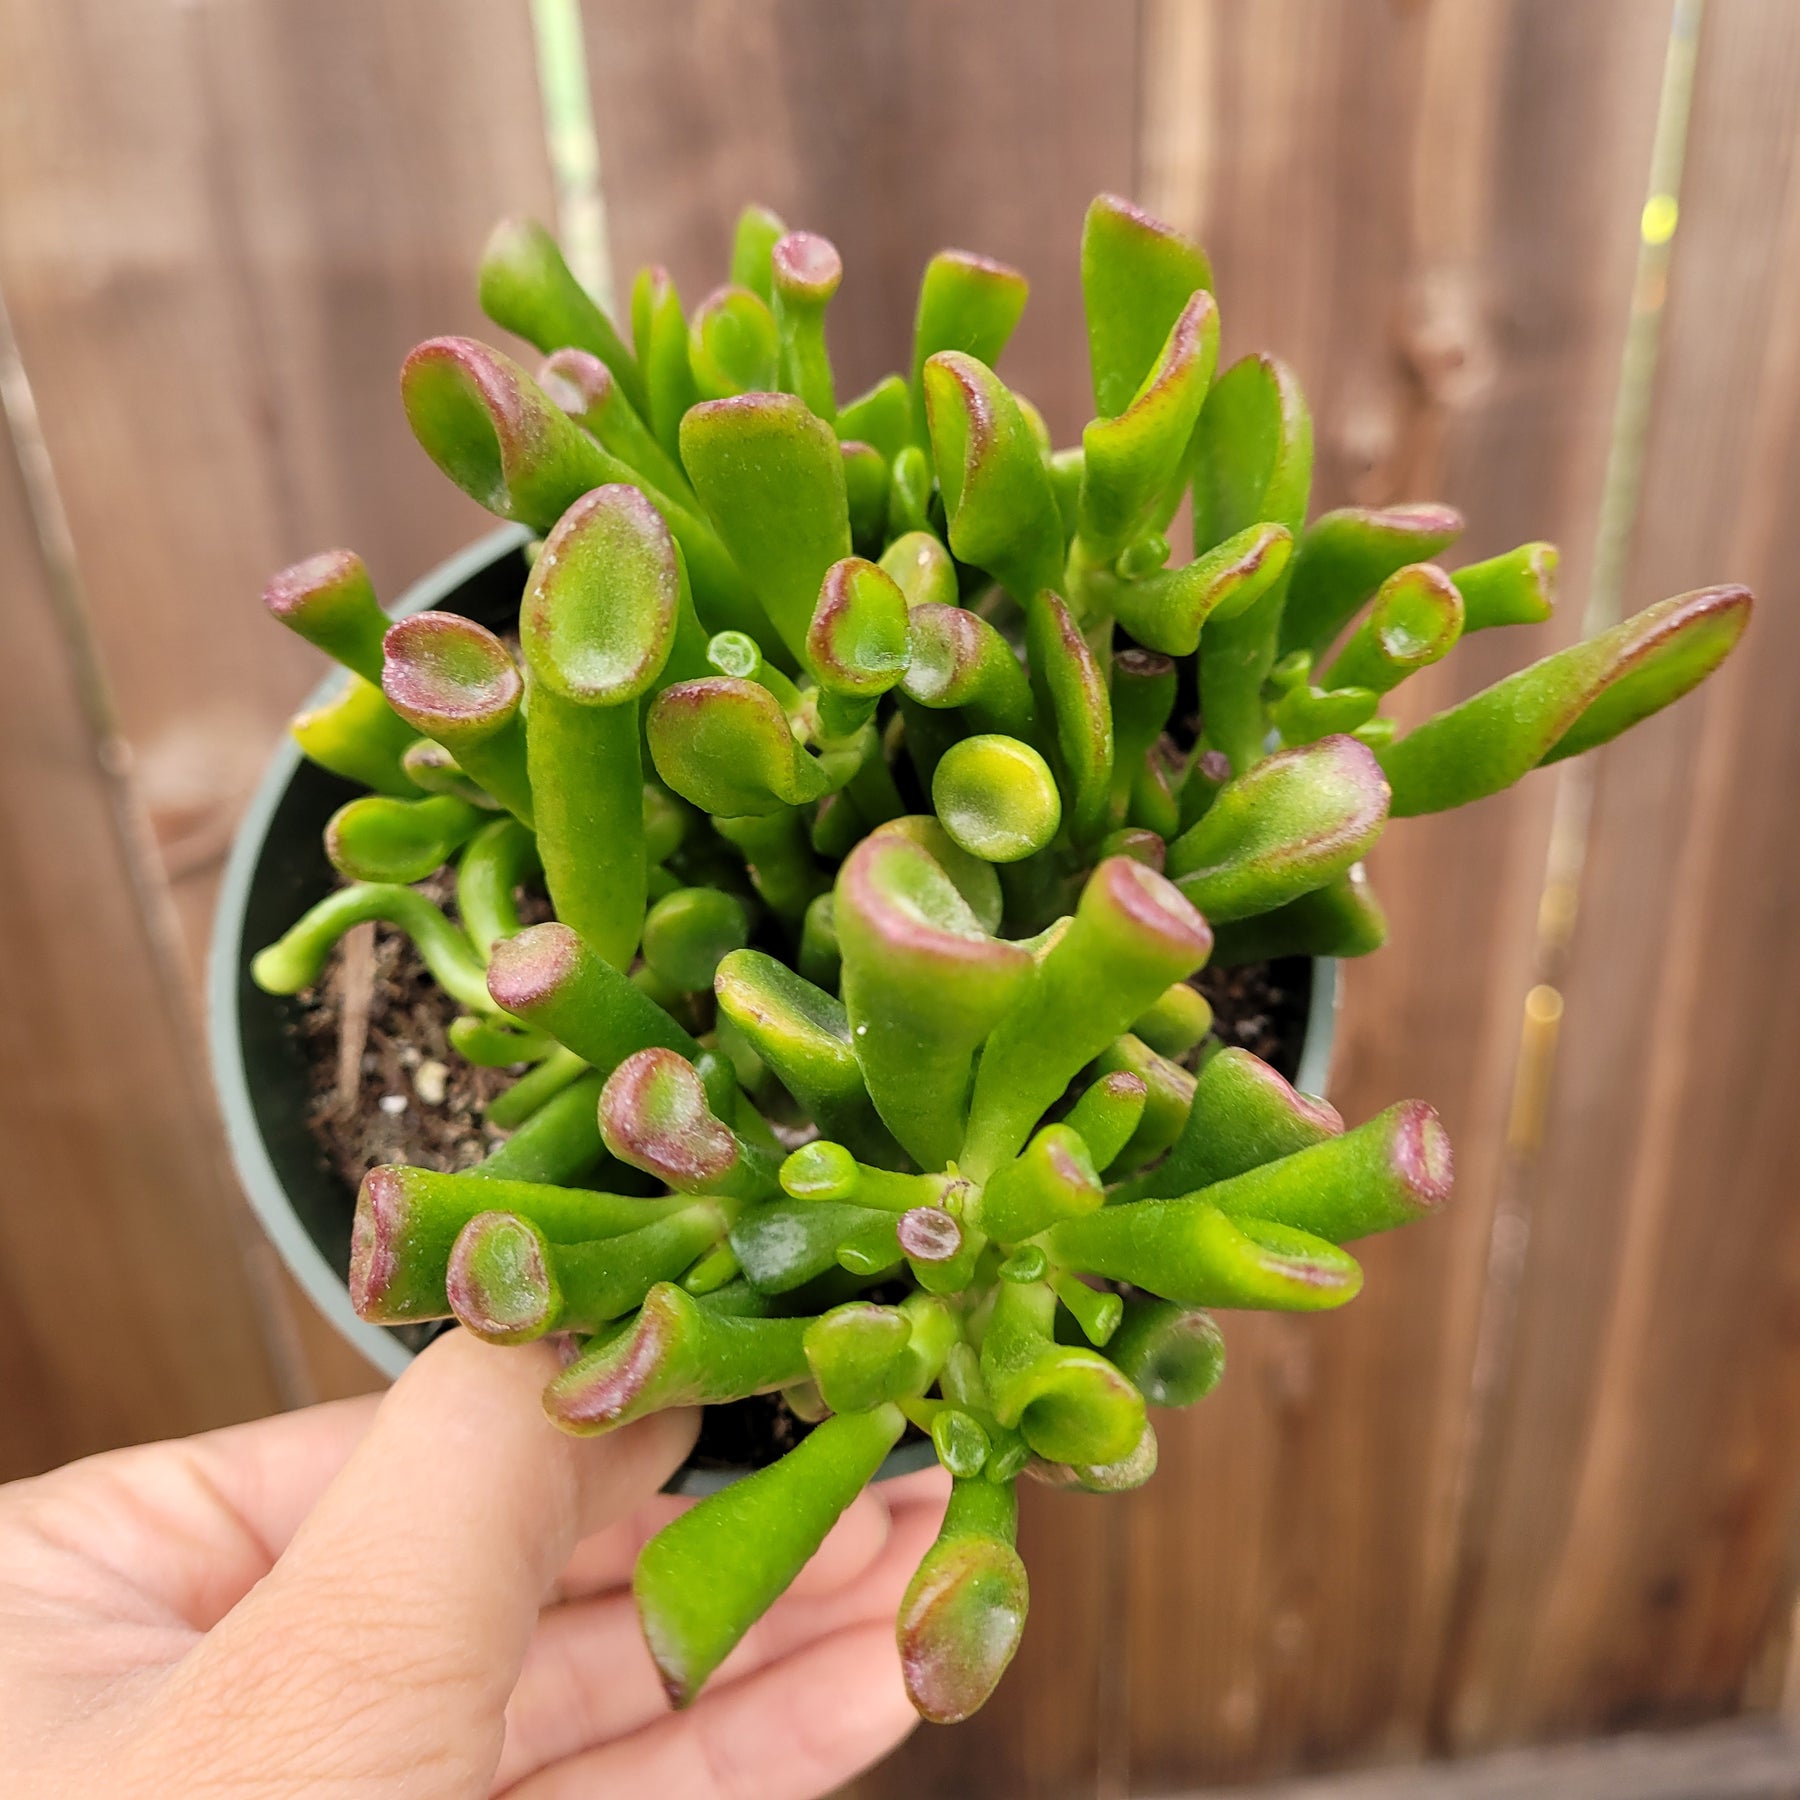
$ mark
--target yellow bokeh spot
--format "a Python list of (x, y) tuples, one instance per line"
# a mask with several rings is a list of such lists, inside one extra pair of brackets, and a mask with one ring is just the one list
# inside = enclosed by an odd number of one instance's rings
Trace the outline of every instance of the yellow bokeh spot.
[(1675, 195), (1659, 193), (1651, 196), (1644, 206), (1641, 218), (1641, 236), (1646, 245), (1658, 246), (1668, 243), (1676, 230), (1679, 208)]
[(1563, 1010), (1563, 997), (1557, 989), (1547, 984), (1540, 984), (1532, 988), (1526, 997), (1525, 1008), (1527, 1018), (1533, 1026), (1543, 1027), (1555, 1024), (1560, 1020)]

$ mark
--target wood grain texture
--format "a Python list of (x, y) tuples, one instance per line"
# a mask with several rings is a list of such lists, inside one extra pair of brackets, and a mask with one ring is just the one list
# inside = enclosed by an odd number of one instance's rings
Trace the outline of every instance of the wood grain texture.
[(1230, 1791), (1212, 1790), (1208, 1800), (1553, 1800), (1792, 1800), (1800, 1791), (1800, 1743), (1791, 1733), (1762, 1720), (1709, 1726), (1678, 1733), (1642, 1733), (1577, 1745), (1507, 1752), (1409, 1771), (1337, 1776)]
[[(828, 326), (840, 393), (845, 399), (908, 361), (918, 275), (932, 252), (951, 244), (1012, 261), (1032, 279), (1032, 298), (1001, 368), (1042, 407), (1060, 441), (1069, 441), (1091, 412), (1076, 246), (1086, 203), (1101, 189), (1129, 190), (1134, 178), (1135, 8), (1012, 0), (972, 8), (940, 0), (877, 7), (794, 0), (753, 7), (685, 0), (651, 9), (605, 0), (586, 9), (588, 55), (619, 285), (648, 260), (667, 265), (689, 307), (724, 279), (735, 216), (752, 199), (836, 243), (846, 271)], [(1026, 1497), (1021, 1545), (1033, 1578), (1032, 1618), (1023, 1649), (995, 1699), (976, 1721), (950, 1732), (927, 1727), (855, 1792), (862, 1795), (1028, 1796), (1091, 1793), (1101, 1776), (1102, 1637), (1114, 1613), (1106, 1506), (1088, 1498), (1035, 1491)]]
[[(1797, 659), (1800, 446), (1800, 18), (1777, 0), (1721, 0), (1710, 11), (1630, 605), (1714, 578), (1747, 578), (1765, 592), (1751, 650), (1710, 693), (1606, 756), (1515, 1343), (1480, 1506), (1465, 1510), (1472, 1364), (1552, 789), (1548, 776), (1451, 818), (1402, 822), (1374, 860), (1395, 947), (1351, 973), (1333, 1094), (1353, 1118), (1414, 1092), (1440, 1105), (1458, 1147), (1458, 1196), (1442, 1221), (1368, 1247), (1366, 1295), (1329, 1320), (1230, 1319), (1231, 1379), (1197, 1414), (1164, 1422), (1159, 1480), (1128, 1502), (1032, 1493), (1022, 1533), (1036, 1598), (1025, 1650), (992, 1706), (971, 1727), (923, 1731), (857, 1795), (1113, 1795), (1420, 1753), (1435, 1729), (1460, 1748), (1730, 1708), (1788, 1599), (1800, 1485), (1800, 1234), (1789, 1202), (1784, 1107), (1800, 1057), (1791, 809), (1800, 738), (1785, 679)], [(833, 4), (831, 0), (589, 0), (586, 34), (618, 271), (663, 260), (691, 305), (722, 277), (735, 212), (755, 198), (837, 242), (848, 270), (830, 331), (845, 396), (907, 360), (918, 267), (946, 243), (1016, 261), (1035, 294), (1003, 369), (1069, 441), (1088, 403), (1074, 242), (1088, 197), (1121, 189), (1202, 236), (1218, 269), (1228, 354), (1267, 347), (1296, 365), (1318, 418), (1318, 505), (1445, 497), (1468, 511), (1470, 557), (1544, 534), (1564, 542), (1565, 612), (1536, 633), (1487, 634), (1406, 689), (1413, 718), (1570, 638), (1584, 595), (1667, 12), (1636, 0), (1455, 0), (1350, 8), (1325, 0)], [(315, 659), (266, 624), (253, 596), (271, 567), (333, 541), (360, 548), (389, 594), (483, 527), (405, 433), (392, 372), (416, 338), (480, 324), (471, 267), (495, 215), (550, 209), (524, 0), (319, 0), (126, 8), (96, 0), (0, 0), (0, 271), (35, 384), (125, 742), (196, 952), (228, 826)], [(0, 1230), (0, 1360), (26, 1398), (0, 1409), (0, 1475), (275, 1405), (269, 1345), (239, 1258), (187, 1017), (152, 971), (149, 921), (131, 899), (116, 790), (81, 713), (9, 462), (0, 459), (1, 645), (27, 702), (0, 717), (0, 1062), (16, 1149)], [(78, 1253), (109, 1330), (72, 1337), (40, 1272)], [(368, 1382), (306, 1313), (275, 1327), (331, 1393)], [(1549, 1764), (1568, 1792), (1676, 1798), (1680, 1786), (1604, 1787), (1619, 1759)]]
[[(411, 441), (394, 389), (399, 360), (415, 340), (445, 330), (480, 331), (473, 267), (487, 229), (504, 210), (547, 210), (549, 198), (525, 0), (323, 4), (140, 6), (0, 0), (0, 63), (10, 74), (0, 118), (0, 270), (38, 397), (134, 776), (171, 880), (196, 971), (210, 921), (213, 888), (231, 829), (287, 714), (324, 671), (319, 657), (266, 621), (256, 598), (268, 573), (299, 556), (338, 542), (360, 549), (388, 596), (492, 523), (446, 482)], [(278, 1283), (298, 1311), (288, 1327), (323, 1395), (361, 1390), (373, 1377)], [(103, 939), (108, 962), (130, 952)]]
[(412, 442), (396, 399), (395, 374), (407, 348), (436, 331), (480, 331), (472, 269), (487, 229), (505, 209), (546, 211), (549, 201), (525, 0), (322, 4), (141, 6), (6, 0), (0, 6), (0, 64), (22, 72), (0, 117), (0, 265), (67, 497), (79, 557), (145, 796), (197, 954), (208, 924), (213, 880), (230, 830), (285, 715), (322, 671), (318, 657), (264, 620), (255, 598), (273, 568), (335, 542), (358, 548), (389, 596), (478, 533), (487, 520), (441, 477)]
[[(0, 1205), (0, 1361), (8, 1387), (0, 1412), (0, 1482), (112, 1446), (240, 1421), (276, 1408), (282, 1396), (240, 1252), (242, 1246), (186, 1023), (158, 946), (137, 907), (128, 797), (104, 763), (80, 648), (38, 541), (14, 444), (0, 420), (0, 551), (7, 577), (0, 617), (0, 664), (10, 675), (0, 719), (0, 1063), (7, 1117), (5, 1204)], [(0, 378), (17, 383), (4, 330), (0, 330)]]
[[(1651, 133), (1665, 21), (1660, 8), (1483, 0), (1478, 5), (1349, 9), (1300, 0), (1250, 8), (1151, 5), (1145, 55), (1148, 200), (1202, 235), (1217, 273), (1228, 356), (1267, 347), (1294, 364), (1313, 403), (1320, 456), (1314, 505), (1447, 498), (1469, 515), (1469, 557), (1542, 535), (1564, 542), (1566, 592), (1582, 594), (1630, 283), (1637, 207)], [(1455, 815), (1397, 823), (1371, 862), (1393, 926), (1389, 949), (1350, 970), (1332, 1094), (1352, 1120), (1412, 1093), (1439, 1106), (1457, 1149), (1457, 1194), (1439, 1221), (1366, 1245), (1367, 1289), (1344, 1314), (1315, 1319), (1227, 1318), (1228, 1377), (1215, 1397), (1165, 1430), (1159, 1479), (1130, 1502), (1130, 1785), (1149, 1793), (1287, 1768), (1416, 1756), (1423, 1746), (1452, 1573), (1473, 1348), (1551, 795), (1542, 779)], [(1486, 635), (1406, 686), (1402, 711), (1415, 719), (1568, 639), (1580, 601), (1547, 628)]]
[(650, 260), (667, 265), (690, 307), (725, 278), (732, 228), (744, 203), (770, 204), (794, 227), (820, 231), (839, 247), (846, 273), (828, 324), (841, 398), (908, 364), (918, 277), (928, 257), (951, 244), (1014, 262), (1032, 280), (1032, 297), (1001, 369), (1041, 406), (1059, 441), (1070, 441), (1091, 413), (1079, 288), (1078, 237), (1086, 203), (1103, 188), (1127, 192), (1134, 182), (1135, 5), (1092, 9), (1071, 0), (992, 0), (976, 8), (942, 0), (863, 8), (800, 0), (744, 8), (723, 0), (674, 0), (650, 13), (621, 0), (586, 7), (590, 67), (619, 285)]
[(1799, 534), (1791, 505), (1800, 467), (1800, 18), (1785, 6), (1719, 6), (1707, 9), (1641, 516), (1628, 568), (1627, 607), (1716, 580), (1747, 580), (1761, 599), (1747, 647), (1706, 692), (1601, 755), (1588, 863), (1521, 1297), (1520, 1324), (1488, 1530), (1471, 1547), (1471, 1603), (1447, 1676), (1446, 1729), (1458, 1746), (1505, 1742), (1731, 1708), (1769, 1626), (1782, 1618), (1800, 1484), (1800, 1225), (1793, 1208), (1791, 1099), (1800, 1050), (1791, 998), (1800, 988), (1792, 922), (1800, 913), (1791, 798), (1800, 770), (1800, 730), (1784, 679), (1800, 651)]

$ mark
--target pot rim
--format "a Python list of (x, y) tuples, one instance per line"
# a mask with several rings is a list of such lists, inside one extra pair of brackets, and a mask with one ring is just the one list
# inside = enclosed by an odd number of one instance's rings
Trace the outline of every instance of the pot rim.
[[(297, 1284), (346, 1341), (390, 1381), (405, 1369), (415, 1356), (393, 1333), (356, 1316), (344, 1281), (302, 1224), (268, 1147), (252, 1099), (243, 1048), (240, 1002), (246, 961), (244, 935), (247, 905), (277, 811), (304, 758), (285, 732), (267, 763), (232, 839), (215, 906), (207, 959), (206, 996), (209, 1059), (233, 1169), (259, 1223)], [(494, 562), (521, 549), (533, 535), (523, 526), (507, 525), (478, 539), (409, 586), (390, 610), (395, 619), (434, 608)], [(1316, 958), (1295, 1086), (1310, 1094), (1325, 1094), (1341, 992), (1337, 958)], [(669, 1491), (698, 1494), (726, 1485), (748, 1471), (683, 1467), (669, 1485)], [(883, 1463), (878, 1479), (925, 1469), (936, 1460), (929, 1440), (900, 1446)], [(333, 671), (314, 689), (304, 704), (318, 706), (342, 685), (342, 671)]]

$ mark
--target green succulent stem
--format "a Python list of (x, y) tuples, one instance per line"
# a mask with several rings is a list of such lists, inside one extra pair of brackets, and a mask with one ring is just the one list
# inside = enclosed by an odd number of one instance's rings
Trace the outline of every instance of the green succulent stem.
[(535, 1108), (512, 1134), (469, 1173), (485, 1179), (509, 1179), (556, 1184), (591, 1176), (608, 1162), (597, 1121), (597, 1103), (603, 1080), (597, 1073), (583, 1076)]
[(335, 945), (355, 925), (373, 921), (391, 924), (408, 935), (435, 981), (466, 1009), (485, 1014), (494, 1011), (481, 962), (466, 935), (431, 900), (414, 889), (389, 883), (358, 883), (338, 890), (312, 906), (276, 943), (259, 952), (250, 965), (253, 980), (268, 993), (295, 994), (317, 982)]
[(489, 1124), (505, 1129), (515, 1129), (537, 1112), (543, 1105), (586, 1073), (590, 1066), (586, 1060), (559, 1044), (539, 1061), (536, 1066), (488, 1104), (484, 1115)]
[(517, 889), (541, 871), (535, 835), (515, 819), (503, 817), (483, 825), (466, 843), (457, 867), (457, 909), (465, 932), (485, 962), (497, 944), (516, 935), (522, 928), (517, 899)]

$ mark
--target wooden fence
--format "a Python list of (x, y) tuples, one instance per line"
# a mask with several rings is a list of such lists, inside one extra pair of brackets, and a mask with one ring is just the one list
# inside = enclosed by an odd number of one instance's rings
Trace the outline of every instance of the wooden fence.
[[(836, 240), (849, 270), (832, 329), (847, 388), (901, 359), (919, 263), (948, 241), (1017, 261), (1035, 284), (1007, 369), (1066, 441), (1085, 415), (1075, 238), (1087, 198), (1117, 188), (1203, 237), (1218, 268), (1228, 347), (1270, 347), (1297, 366), (1318, 416), (1319, 505), (1443, 497), (1468, 512), (1472, 555), (1547, 535), (1565, 545), (1565, 608), (1535, 648), (1575, 636), (1591, 575), (1622, 352), (1634, 310), (1661, 318), (1637, 506), (1617, 547), (1626, 606), (1722, 578), (1751, 582), (1763, 602), (1747, 649), (1712, 686), (1563, 792), (1552, 774), (1455, 816), (1407, 823), (1377, 855), (1395, 946), (1352, 972), (1333, 1093), (1353, 1117), (1407, 1092), (1436, 1101), (1458, 1145), (1458, 1195), (1449, 1216), (1371, 1247), (1366, 1295), (1340, 1316), (1233, 1321), (1225, 1387), (1165, 1429), (1158, 1481), (1126, 1502), (1034, 1494), (1024, 1527), (1037, 1604), (1020, 1662), (978, 1724), (922, 1734), (859, 1794), (1145, 1794), (1299, 1768), (1381, 1763), (1776, 1706), (1786, 1665), (1800, 1479), (1800, 1214), (1791, 1173), (1800, 1054), (1800, 872), (1791, 799), (1800, 781), (1800, 160), (1800, 10), (1784, 0), (1713, 0), (1701, 25), (1685, 179), (1666, 272), (1633, 286), (1670, 23), (1657, 0), (658, 0), (589, 0), (584, 27), (616, 266), (663, 260), (691, 299), (717, 280), (734, 211), (752, 196)], [(265, 572), (326, 543), (356, 545), (390, 594), (482, 526), (411, 444), (393, 394), (398, 359), (422, 335), (480, 328), (470, 269), (494, 216), (554, 207), (525, 0), (0, 0), (0, 382), (11, 446), (0, 446), (0, 1062), (8, 1175), (0, 1211), (0, 1476), (370, 1383), (271, 1269), (224, 1168), (197, 1035), (194, 979), (226, 836), (279, 723), (313, 675), (253, 602)], [(1500, 673), (1521, 651), (1514, 633), (1410, 684), (1420, 709)], [(1574, 915), (1544, 877), (1553, 823), (1585, 857)], [(1540, 1075), (1515, 1106), (1523, 1032)]]

